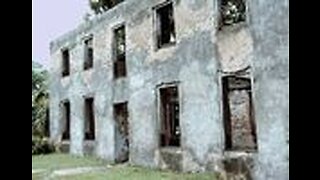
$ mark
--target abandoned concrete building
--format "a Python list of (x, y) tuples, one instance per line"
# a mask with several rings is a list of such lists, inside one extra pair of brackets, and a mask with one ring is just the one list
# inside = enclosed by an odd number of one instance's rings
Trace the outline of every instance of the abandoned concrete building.
[[(135, 165), (157, 168), (164, 168), (187, 172), (197, 172), (208, 171), (238, 173), (249, 179), (267, 180), (289, 180), (289, 71), (288, 39), (289, 33), (288, 22), (289, 0), (124, 0), (113, 7), (80, 25), (74, 30), (53, 41), (50, 45), (51, 50), (50, 85), (50, 136), (53, 141), (66, 145), (69, 152), (75, 155), (94, 155), (108, 161), (117, 163), (128, 162)], [(233, 23), (228, 17), (228, 12), (223, 12), (223, 8), (230, 2), (237, 2), (234, 6), (244, 12)]]

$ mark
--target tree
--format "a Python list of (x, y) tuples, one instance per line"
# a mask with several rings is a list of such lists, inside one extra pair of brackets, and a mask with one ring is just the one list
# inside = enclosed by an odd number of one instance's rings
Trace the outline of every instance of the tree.
[(98, 14), (102, 13), (107, 10), (113, 7), (117, 4), (123, 1), (124, 0), (89, 0), (90, 8), (96, 13), (94, 14)]
[(90, 7), (95, 13), (96, 14), (102, 13), (101, 8), (101, 1), (99, 0), (89, 0)]
[(46, 135), (46, 126), (48, 122), (48, 103), (48, 96), (49, 98), (47, 84), (48, 75), (47, 71), (43, 70), (42, 66), (34, 62), (32, 62), (32, 134), (35, 135), (40, 136), (42, 137)]

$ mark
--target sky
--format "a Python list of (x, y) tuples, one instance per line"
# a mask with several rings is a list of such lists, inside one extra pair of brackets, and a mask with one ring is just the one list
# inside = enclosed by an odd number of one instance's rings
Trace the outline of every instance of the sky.
[(38, 62), (43, 65), (47, 67), (49, 62), (50, 54), (49, 47), (50, 41), (77, 27), (82, 21), (84, 14), (89, 11), (88, 0), (32, 0), (32, 60)]

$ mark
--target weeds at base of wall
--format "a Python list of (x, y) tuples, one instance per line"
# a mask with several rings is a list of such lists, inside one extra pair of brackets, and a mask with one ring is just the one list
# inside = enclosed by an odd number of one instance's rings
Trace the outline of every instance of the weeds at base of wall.
[(32, 136), (32, 155), (46, 154), (53, 153), (55, 150), (55, 148), (53, 144), (46, 138), (41, 137), (37, 136)]

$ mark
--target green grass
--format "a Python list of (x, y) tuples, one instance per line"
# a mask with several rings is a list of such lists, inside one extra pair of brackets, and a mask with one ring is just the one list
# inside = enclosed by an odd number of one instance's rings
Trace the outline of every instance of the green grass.
[(152, 170), (143, 168), (133, 167), (115, 167), (110, 170), (105, 172), (95, 173), (82, 174), (74, 176), (65, 176), (61, 178), (58, 179), (63, 180), (86, 180), (90, 179), (97, 180), (152, 180), (215, 180), (215, 178), (213, 174), (205, 173), (207, 174), (188, 174), (176, 173), (165, 171)]
[[(151, 169), (136, 167), (132, 167), (119, 165), (117, 166), (113, 166), (107, 170), (103, 172), (97, 172), (59, 177), (55, 180), (120, 180), (215, 180), (215, 176), (211, 173), (195, 174), (189, 174), (175, 173), (168, 171), (151, 170)], [(32, 156), (32, 169), (44, 169), (45, 172), (33, 175), (32, 180), (41, 180), (54, 170), (59, 169), (78, 167), (91, 166), (102, 166), (107, 167), (107, 165), (101, 161), (91, 157), (87, 157), (81, 158), (73, 156), (68, 155), (56, 154), (51, 155), (39, 156)]]
[(106, 164), (101, 161), (95, 158), (91, 157), (80, 157), (63, 154), (53, 154), (49, 155), (42, 155), (32, 156), (32, 169), (41, 169), (52, 170), (70, 168), (78, 167), (95, 166), (103, 166)]

